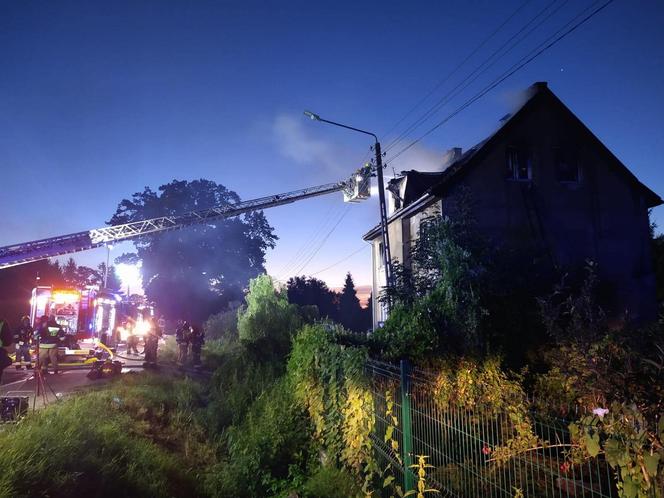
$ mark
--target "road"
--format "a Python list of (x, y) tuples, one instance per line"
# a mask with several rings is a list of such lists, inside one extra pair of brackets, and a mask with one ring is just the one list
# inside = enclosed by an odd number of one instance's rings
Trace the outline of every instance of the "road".
[[(0, 396), (28, 396), (31, 409), (36, 396), (35, 406), (40, 407), (66, 395), (90, 387), (98, 386), (106, 380), (91, 380), (87, 376), (91, 366), (69, 367), (63, 367), (57, 375), (52, 373), (44, 376), (45, 382), (44, 393), (37, 396), (37, 381), (34, 370), (17, 370), (13, 365), (4, 370), (0, 384)], [(142, 357), (130, 358), (115, 358), (123, 362), (123, 372), (136, 371), (142, 370)], [(124, 355), (124, 351), (120, 350), (119, 354)]]

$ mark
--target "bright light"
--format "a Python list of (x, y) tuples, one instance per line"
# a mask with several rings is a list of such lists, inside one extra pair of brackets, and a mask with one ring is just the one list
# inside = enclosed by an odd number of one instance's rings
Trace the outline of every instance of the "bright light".
[(80, 299), (80, 295), (76, 292), (65, 292), (59, 291), (54, 293), (52, 297), (54, 303), (61, 304), (69, 304), (78, 302)]
[(142, 321), (137, 322), (134, 328), (134, 335), (140, 336), (144, 336), (150, 331), (151, 327), (149, 322), (144, 320), (140, 320)]
[(130, 330), (127, 328), (121, 326), (117, 328), (120, 334), (120, 339), (125, 342), (130, 334)]
[(122, 283), (122, 288), (127, 290), (127, 294), (133, 293), (134, 294), (143, 292), (142, 285), (141, 264), (133, 265), (122, 263), (115, 266), (115, 270)]

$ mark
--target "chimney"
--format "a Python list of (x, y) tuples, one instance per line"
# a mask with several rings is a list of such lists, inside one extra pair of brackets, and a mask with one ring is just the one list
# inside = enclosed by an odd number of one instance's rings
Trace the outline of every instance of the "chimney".
[(441, 168), (441, 171), (443, 171), (460, 159), (462, 155), (462, 147), (455, 147), (448, 150), (443, 156)]

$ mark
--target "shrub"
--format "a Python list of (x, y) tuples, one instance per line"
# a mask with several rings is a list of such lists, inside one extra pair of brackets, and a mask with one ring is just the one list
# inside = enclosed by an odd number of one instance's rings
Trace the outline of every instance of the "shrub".
[(205, 413), (205, 425), (210, 434), (222, 434), (227, 427), (241, 422), (252, 402), (274, 383), (275, 379), (283, 374), (285, 367), (283, 363), (272, 361), (265, 361), (252, 350), (248, 349), (242, 344), (238, 343), (224, 346), (214, 360), (218, 365), (208, 385), (208, 401)]
[(225, 343), (230, 342), (235, 342), (238, 338), (238, 313), (237, 309), (230, 309), (210, 316), (203, 325), (204, 332), (207, 340), (218, 340)]
[(296, 306), (289, 303), (285, 294), (275, 290), (272, 280), (268, 275), (262, 275), (250, 281), (250, 291), (246, 298), (247, 306), (238, 311), (238, 331), (240, 340), (249, 348), (265, 357), (284, 358), (290, 349), (291, 337), (300, 325), (299, 315)]
[(219, 464), (208, 480), (208, 488), (213, 496), (225, 497), (229, 496), (240, 497), (272, 496), (289, 487), (287, 479), (293, 471), (293, 465), (305, 469), (308, 459), (310, 427), (304, 413), (294, 401), (288, 381), (284, 378), (275, 383), (270, 389), (257, 398), (241, 422), (228, 429), (226, 444), (227, 454), (223, 463)]
[(345, 470), (330, 466), (323, 466), (318, 469), (305, 483), (302, 490), (304, 498), (347, 498), (361, 496), (361, 490), (355, 481), (354, 477)]

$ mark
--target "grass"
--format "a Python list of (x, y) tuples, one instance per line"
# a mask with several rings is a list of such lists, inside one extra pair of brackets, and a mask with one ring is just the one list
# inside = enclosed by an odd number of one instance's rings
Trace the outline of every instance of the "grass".
[(73, 496), (106, 497), (125, 496), (178, 497), (203, 495), (201, 471), (215, 461), (215, 448), (208, 443), (202, 430), (196, 423), (193, 409), (200, 401), (198, 388), (190, 382), (167, 380), (148, 373), (126, 377), (106, 389), (73, 396), (65, 401), (53, 404), (13, 426), (6, 426), (0, 434), (0, 497), (22, 497), (47, 496), (55, 498)]

